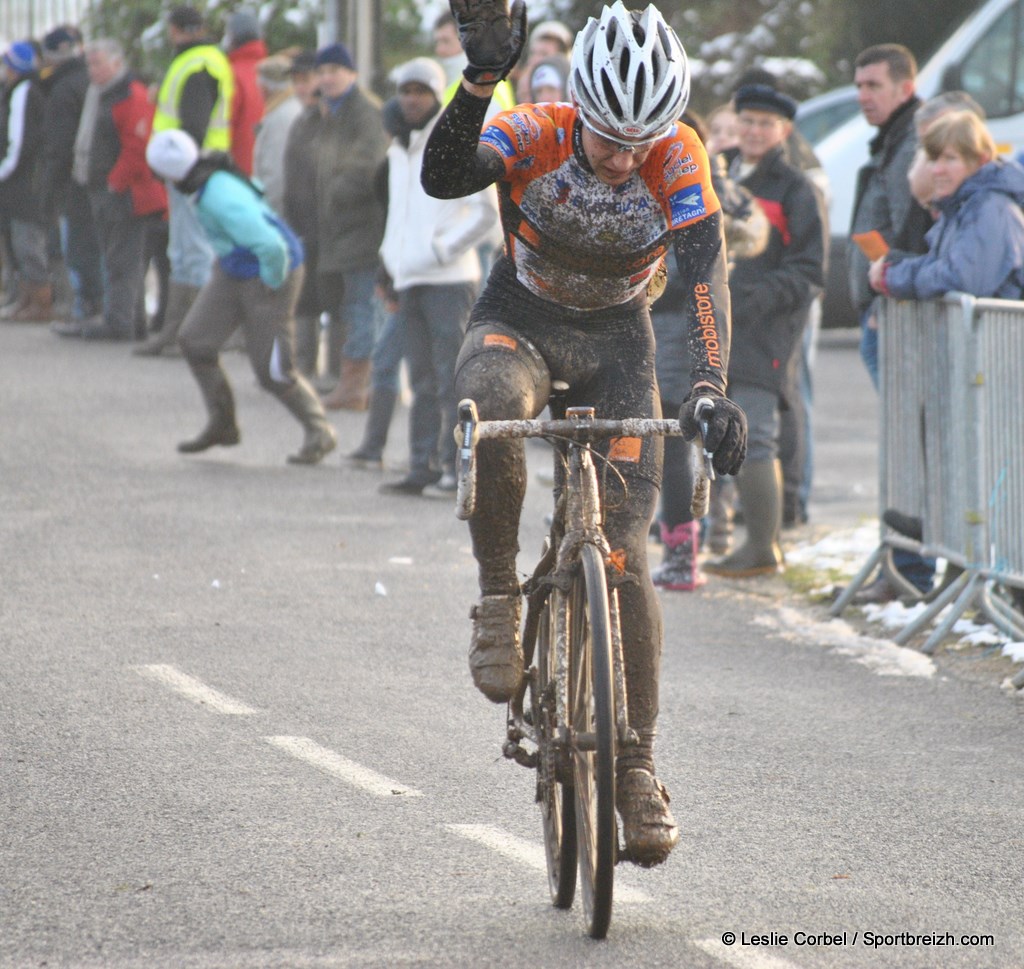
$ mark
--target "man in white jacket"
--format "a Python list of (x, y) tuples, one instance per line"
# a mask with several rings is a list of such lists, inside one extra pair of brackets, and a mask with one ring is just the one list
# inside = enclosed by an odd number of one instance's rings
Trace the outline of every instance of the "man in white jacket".
[(491, 231), (499, 219), (494, 186), (465, 198), (442, 200), (429, 197), (420, 184), (423, 150), (440, 111), (445, 82), (444, 70), (430, 58), (417, 58), (396, 68), (395, 78), (404, 126), (388, 148), (388, 215), (380, 255), (394, 291), (404, 332), (406, 358), (413, 397), (409, 420), (410, 459), (407, 477), (381, 486), (384, 493), (418, 495), (428, 486), (454, 491), (455, 442), (451, 430), (458, 420), (454, 387), (454, 371), (468, 317), (481, 282), (481, 269), (476, 247)]

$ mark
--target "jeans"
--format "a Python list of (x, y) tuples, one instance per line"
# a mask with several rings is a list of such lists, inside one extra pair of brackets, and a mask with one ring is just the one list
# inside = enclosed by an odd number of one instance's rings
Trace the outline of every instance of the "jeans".
[(176, 189), (172, 183), (167, 183), (169, 207), (169, 232), (168, 255), (171, 265), (170, 282), (200, 288), (209, 280), (214, 260), (214, 254), (200, 223), (195, 208), (188, 198)]
[(376, 268), (370, 268), (343, 272), (343, 291), (340, 302), (339, 311), (340, 318), (346, 327), (346, 338), (342, 350), (343, 356), (355, 360), (366, 360), (370, 358), (374, 345), (374, 293), (376, 277)]
[(372, 355), (372, 389), (398, 394), (400, 390), (400, 373), (401, 363), (405, 353), (405, 318), (401, 311), (397, 310), (393, 312), (386, 312), (383, 324), (375, 342)]
[(869, 321), (876, 315), (872, 306), (861, 315), (861, 330), (860, 355), (877, 391), (880, 387), (879, 376), (879, 363), (878, 359), (879, 353), (878, 329), (869, 327)]

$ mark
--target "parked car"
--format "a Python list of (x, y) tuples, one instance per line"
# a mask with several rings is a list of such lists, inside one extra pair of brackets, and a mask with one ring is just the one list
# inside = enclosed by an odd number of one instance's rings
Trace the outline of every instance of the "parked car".
[[(1024, 0), (988, 0), (965, 19), (918, 73), (917, 91), (923, 100), (945, 90), (965, 90), (986, 110), (990, 129), (1002, 153), (1015, 155), (1024, 149), (1024, 73), (1018, 67), (1024, 63)], [(859, 112), (816, 143), (812, 142), (829, 179), (831, 195), (830, 205), (831, 261), (823, 317), (824, 326), (854, 326), (858, 323), (846, 292), (846, 250), (858, 169), (868, 160), (868, 143), (876, 133)]]
[(859, 112), (856, 88), (852, 84), (839, 87), (810, 98), (799, 104), (795, 119), (796, 127), (812, 146), (816, 145), (834, 130)]

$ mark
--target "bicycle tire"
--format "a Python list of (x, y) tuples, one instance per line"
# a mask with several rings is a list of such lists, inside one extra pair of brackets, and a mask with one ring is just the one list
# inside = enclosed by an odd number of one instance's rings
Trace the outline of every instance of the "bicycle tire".
[(535, 707), (539, 753), (537, 798), (542, 812), (544, 841), (549, 887), (552, 903), (556, 908), (567, 909), (571, 907), (575, 894), (577, 881), (577, 852), (574, 793), (572, 786), (563, 782), (564, 769), (561, 763), (565, 755), (564, 746), (557, 744), (557, 730), (556, 691), (557, 687), (555, 642), (558, 593), (556, 589), (547, 599), (540, 614), (537, 635), (536, 659), (538, 702)]
[(610, 925), (618, 835), (615, 808), (615, 724), (611, 634), (607, 586), (603, 559), (597, 547), (586, 544), (581, 547), (581, 568), (573, 580), (570, 592), (569, 653), (569, 703), (580, 883), (586, 929), (592, 938), (604, 939)]

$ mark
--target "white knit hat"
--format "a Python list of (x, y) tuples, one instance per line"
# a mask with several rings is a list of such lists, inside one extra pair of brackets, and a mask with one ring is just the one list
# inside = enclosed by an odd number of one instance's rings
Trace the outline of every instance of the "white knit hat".
[(151, 137), (146, 150), (146, 160), (152, 170), (161, 177), (174, 182), (182, 180), (192, 169), (199, 157), (199, 149), (192, 137), (184, 131), (177, 129), (159, 131)]
[(413, 83), (418, 83), (432, 90), (439, 100), (443, 98), (446, 82), (444, 70), (438, 62), (428, 57), (417, 57), (395, 68), (392, 75), (396, 88), (400, 89), (404, 84)]

